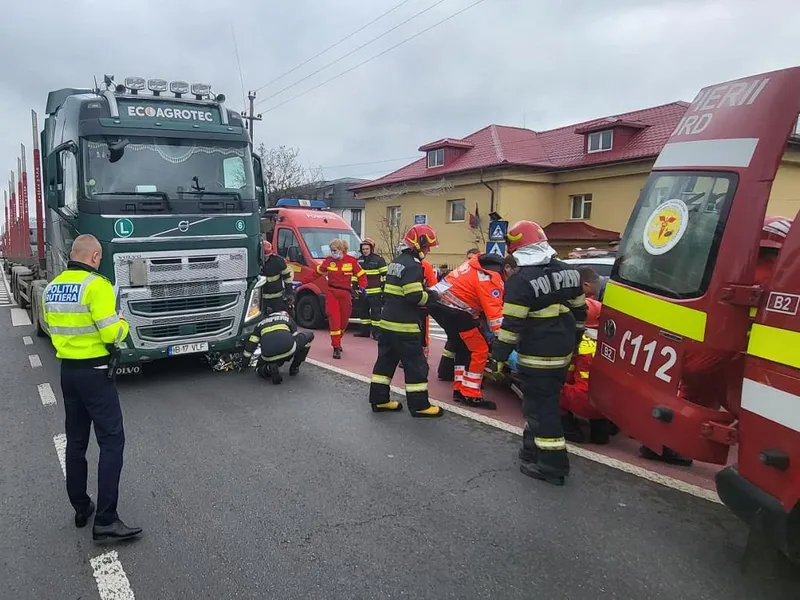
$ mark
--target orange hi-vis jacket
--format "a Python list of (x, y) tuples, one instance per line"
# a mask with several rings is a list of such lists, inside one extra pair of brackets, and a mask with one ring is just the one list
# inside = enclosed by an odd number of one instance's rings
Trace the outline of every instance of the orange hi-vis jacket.
[(349, 254), (345, 254), (342, 259), (335, 259), (331, 256), (326, 257), (320, 265), (316, 269), (319, 274), (326, 275), (329, 286), (336, 289), (347, 290), (352, 290), (352, 278), (355, 277), (358, 281), (359, 287), (365, 288), (367, 284), (367, 279), (366, 274), (357, 260)]
[(591, 420), (604, 418), (603, 414), (598, 411), (589, 401), (589, 379), (591, 366), (596, 350), (597, 344), (594, 339), (584, 335), (579, 345), (578, 350), (574, 355), (569, 370), (565, 384), (562, 388), (559, 403), (561, 409), (572, 413), (580, 417)]
[(439, 282), (432, 264), (428, 261), (426, 259), (422, 259), (421, 262), (423, 270), (424, 281), (426, 288), (431, 288)]
[(503, 291), (504, 285), (501, 275), (497, 272), (485, 269), (479, 264), (479, 255), (475, 255), (456, 269), (447, 274), (442, 281), (433, 288), (440, 293), (440, 304), (470, 313), (477, 320), (483, 313), (490, 327), (493, 332), (499, 330), (502, 324)]

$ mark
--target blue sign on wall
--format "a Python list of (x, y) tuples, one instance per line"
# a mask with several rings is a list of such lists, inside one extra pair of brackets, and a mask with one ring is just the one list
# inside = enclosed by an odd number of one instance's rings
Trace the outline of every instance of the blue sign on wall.
[(508, 221), (491, 221), (489, 225), (489, 242), (505, 242), (508, 229)]
[(506, 253), (506, 242), (493, 242), (491, 241), (487, 243), (486, 252), (488, 254), (495, 254), (504, 257)]
[(422, 225), (427, 224), (427, 214), (415, 214), (414, 217), (414, 224), (417, 225)]

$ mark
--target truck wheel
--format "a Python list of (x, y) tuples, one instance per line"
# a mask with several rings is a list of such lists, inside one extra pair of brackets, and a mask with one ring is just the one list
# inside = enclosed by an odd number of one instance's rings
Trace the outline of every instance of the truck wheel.
[(313, 294), (304, 294), (297, 302), (295, 311), (297, 324), (302, 327), (310, 329), (320, 329), (324, 327), (325, 321), (325, 316), (323, 312), (322, 307), (318, 299)]
[(43, 307), (39, 304), (47, 284), (47, 281), (38, 280), (31, 282), (31, 299), (30, 314), (33, 325), (34, 324), (37, 337), (47, 337), (47, 333), (42, 326)]

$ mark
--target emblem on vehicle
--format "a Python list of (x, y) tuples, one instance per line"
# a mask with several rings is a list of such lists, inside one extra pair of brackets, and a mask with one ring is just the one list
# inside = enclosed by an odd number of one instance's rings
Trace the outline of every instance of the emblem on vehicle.
[(189, 221), (185, 220), (178, 222), (178, 227), (179, 231), (183, 232), (187, 232), (189, 229), (190, 225)]
[(608, 319), (604, 325), (604, 332), (607, 339), (611, 339), (615, 336), (616, 332), (616, 322), (612, 319)]
[(235, 222), (235, 229), (239, 232), (241, 232), (245, 230), (245, 222), (240, 219)]

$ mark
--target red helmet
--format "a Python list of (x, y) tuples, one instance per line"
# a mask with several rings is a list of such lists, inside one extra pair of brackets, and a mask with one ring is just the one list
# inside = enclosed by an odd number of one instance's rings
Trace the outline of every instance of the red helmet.
[(273, 253), (273, 248), (271, 242), (270, 242), (266, 240), (263, 243), (263, 250), (265, 255), (269, 255)]
[(586, 328), (597, 329), (599, 326), (599, 321), (602, 305), (600, 302), (592, 298), (586, 298), (587, 312), (588, 312), (585, 324)]
[(508, 230), (506, 236), (508, 253), (512, 253), (523, 247), (540, 242), (547, 242), (547, 237), (540, 225), (534, 221), (524, 220), (514, 223)]
[(780, 249), (782, 246), (792, 225), (793, 220), (786, 217), (773, 216), (765, 218), (761, 234), (760, 247), (765, 248), (769, 248)]
[(438, 241), (434, 229), (427, 225), (421, 224), (410, 227), (406, 233), (403, 240), (407, 246), (421, 252), (427, 252), (429, 248), (438, 246)]

